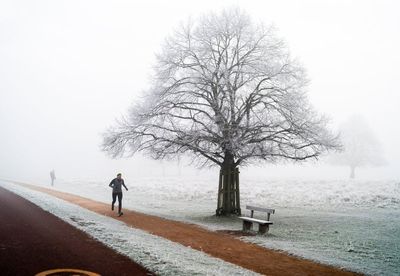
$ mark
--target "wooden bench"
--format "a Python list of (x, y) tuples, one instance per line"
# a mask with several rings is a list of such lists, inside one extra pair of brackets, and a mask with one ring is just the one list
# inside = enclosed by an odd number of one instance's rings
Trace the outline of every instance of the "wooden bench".
[[(249, 231), (252, 229), (253, 223), (258, 223), (259, 225), (259, 231), (257, 231), (261, 234), (264, 234), (268, 232), (269, 228), (269, 225), (272, 225), (273, 223), (270, 219), (270, 214), (274, 214), (276, 210), (272, 209), (259, 207), (255, 206), (251, 206), (247, 205), (245, 209), (251, 210), (251, 216), (249, 217), (239, 217), (239, 219), (243, 220), (243, 231)], [(257, 211), (267, 213), (267, 220), (263, 220), (254, 218), (254, 211)]]

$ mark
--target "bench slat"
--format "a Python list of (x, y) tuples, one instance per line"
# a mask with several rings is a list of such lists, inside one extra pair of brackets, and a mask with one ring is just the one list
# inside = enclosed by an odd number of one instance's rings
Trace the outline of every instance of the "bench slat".
[(275, 209), (264, 208), (260, 207), (247, 205), (246, 207), (247, 208), (245, 209), (252, 210), (263, 212), (274, 214), (275, 213)]
[(273, 224), (273, 222), (269, 221), (262, 220), (248, 217), (240, 217), (238, 218), (246, 221), (248, 221), (255, 222), (261, 224)]

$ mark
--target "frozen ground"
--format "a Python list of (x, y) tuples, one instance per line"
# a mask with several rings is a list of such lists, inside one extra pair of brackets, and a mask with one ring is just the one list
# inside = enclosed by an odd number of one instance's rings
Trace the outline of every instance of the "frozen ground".
[[(277, 213), (271, 217), (274, 223), (267, 236), (246, 237), (246, 240), (271, 248), (280, 249), (303, 257), (373, 275), (400, 275), (400, 181), (273, 181), (243, 176), (241, 180), (241, 198), (242, 208), (249, 203), (275, 208)], [(241, 222), (233, 218), (220, 219), (213, 215), (216, 208), (216, 178), (192, 177), (156, 177), (136, 178), (135, 180), (125, 179), (130, 190), (124, 194), (124, 207), (177, 220), (192, 222), (214, 230), (229, 229), (238, 231), (241, 227)], [(105, 202), (110, 202), (110, 191), (107, 186), (109, 181), (78, 180), (58, 180), (54, 188)], [(49, 185), (42, 182), (36, 184)]]
[(51, 197), (42, 193), (11, 184), (6, 182), (0, 181), (0, 185), (27, 199), (49, 212), (59, 217), (68, 223), (80, 229), (118, 252), (127, 256), (136, 262), (141, 264), (159, 275), (260, 275), (253, 272), (223, 261), (196, 250), (184, 246), (130, 227), (125, 224), (111, 218), (105, 217), (59, 199)]

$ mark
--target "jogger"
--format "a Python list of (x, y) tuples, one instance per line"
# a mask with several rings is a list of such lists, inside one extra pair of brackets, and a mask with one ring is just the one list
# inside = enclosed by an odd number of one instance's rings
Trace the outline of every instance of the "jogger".
[(118, 173), (116, 178), (115, 178), (110, 182), (109, 187), (111, 187), (113, 188), (112, 195), (112, 202), (111, 209), (114, 210), (114, 205), (116, 201), (117, 197), (118, 199), (118, 214), (119, 216), (123, 215), (122, 208), (122, 200), (123, 196), (122, 189), (122, 185), (128, 192), (128, 188), (125, 186), (124, 181), (121, 176), (121, 173)]

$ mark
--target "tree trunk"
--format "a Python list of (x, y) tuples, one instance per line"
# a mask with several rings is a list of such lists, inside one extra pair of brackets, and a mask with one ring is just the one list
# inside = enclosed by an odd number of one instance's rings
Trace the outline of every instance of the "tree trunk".
[(350, 174), (350, 179), (354, 179), (355, 177), (355, 166), (351, 166), (350, 169), (351, 169)]
[(239, 169), (234, 165), (233, 158), (227, 158), (224, 163), (221, 167), (219, 180), (218, 201), (216, 213), (217, 216), (241, 215), (240, 202), (239, 179)]

